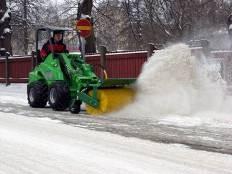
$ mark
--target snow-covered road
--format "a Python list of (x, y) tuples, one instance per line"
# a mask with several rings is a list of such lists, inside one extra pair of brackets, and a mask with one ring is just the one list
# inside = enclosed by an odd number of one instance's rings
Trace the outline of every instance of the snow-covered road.
[[(152, 120), (135, 117), (123, 117), (119, 118), (115, 116), (101, 117), (94, 117), (86, 115), (84, 112), (79, 115), (73, 115), (68, 112), (57, 112), (53, 111), (49, 108), (40, 109), (30, 108), (27, 103), (26, 96), (26, 84), (13, 84), (7, 87), (0, 84), (0, 174), (51, 173), (62, 173), (107, 174), (111, 173), (134, 174), (147, 174), (162, 173), (166, 174), (195, 173), (211, 173), (232, 173), (232, 158), (231, 154), (232, 136), (231, 137), (232, 127), (230, 122), (220, 121), (213, 122), (202, 119), (179, 116), (173, 116)], [(190, 149), (189, 147), (206, 150), (202, 151)], [(215, 153), (206, 151), (216, 151), (228, 154)], [(171, 144), (160, 144), (156, 142), (165, 142)], [(189, 146), (181, 145), (176, 143), (188, 144)]]
[(64, 123), (77, 127), (104, 132), (108, 132), (126, 137), (134, 137), (155, 142), (172, 143), (176, 144), (176, 143), (188, 145), (191, 148), (223, 153), (232, 154), (232, 120), (216, 119), (210, 119), (209, 113), (203, 114), (198, 117), (192, 117), (172, 115), (161, 118), (153, 119), (144, 118), (141, 114), (141, 118), (128, 115), (126, 115), (119, 117), (119, 115), (114, 115), (102, 117), (98, 117), (88, 116), (83, 112), (77, 115), (70, 114), (68, 111), (62, 112), (55, 112), (50, 108), (38, 109), (29, 107), (26, 98), (26, 84), (12, 84), (11, 86), (5, 87), (4, 85), (0, 85), (0, 112), (6, 114), (13, 114), (30, 117), (41, 118), (48, 118), (61, 121)]
[(150, 141), (142, 140), (134, 138), (128, 138), (108, 133), (93, 131), (66, 125), (58, 121), (41, 118), (31, 118), (12, 114), (0, 113), (0, 174), (7, 174), (44, 173), (65, 174), (63, 173), (76, 174), (104, 174), (155, 174), (153, 173), (165, 174), (169, 173), (176, 174), (186, 173), (190, 174), (195, 173), (214, 174), (232, 173), (232, 156), (224, 154), (193, 150), (181, 145), (172, 145), (155, 143)]

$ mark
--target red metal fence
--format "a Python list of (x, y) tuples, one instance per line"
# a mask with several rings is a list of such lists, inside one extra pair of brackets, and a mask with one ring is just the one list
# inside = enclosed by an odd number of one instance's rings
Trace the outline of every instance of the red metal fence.
[[(116, 53), (107, 53), (106, 56), (106, 70), (109, 78), (137, 78), (140, 73), (143, 64), (147, 59), (147, 51), (142, 51), (138, 52), (134, 52)], [(33, 65), (32, 56), (27, 56), (25, 57), (9, 57), (8, 62), (9, 82), (12, 83), (26, 83), (28, 79), (28, 74), (32, 69)], [(100, 56), (100, 54), (95, 54), (93, 55), (86, 55), (86, 62), (92, 65), (96, 74), (99, 76), (101, 75)], [(5, 74), (6, 69), (5, 58), (0, 58), (0, 83), (2, 83), (6, 82), (6, 72)]]
[[(9, 82), (14, 83), (23, 83), (27, 81), (28, 73), (29, 72), (32, 70), (32, 60), (31, 56), (27, 56), (25, 57), (9, 57), (8, 64), (8, 70)], [(0, 82), (2, 83), (6, 81), (6, 67), (5, 58), (1, 58), (0, 61)]]
[[(147, 51), (142, 51), (138, 52), (134, 52), (114, 53), (106, 53), (106, 60), (105, 64), (107, 73), (109, 78), (136, 78), (140, 74), (142, 67), (143, 63), (147, 61)], [(32, 69), (33, 65), (32, 56), (27, 56), (25, 57), (9, 57), (8, 63), (9, 81), (11, 83), (26, 83), (28, 79), (28, 74)], [(223, 77), (228, 83), (232, 85), (232, 51), (213, 51), (209, 53), (209, 58), (216, 59), (222, 63), (223, 73)], [(95, 73), (99, 76), (101, 76), (102, 70), (100, 60), (101, 54), (95, 54), (93, 55), (86, 55), (86, 61), (93, 66)], [(6, 83), (6, 75), (5, 71), (6, 69), (5, 58), (0, 58), (0, 83)], [(202, 49), (193, 49), (192, 52), (195, 56), (202, 54)]]
[[(117, 53), (107, 53), (106, 56), (106, 71), (107, 73), (109, 78), (136, 78), (140, 74), (143, 63), (147, 60), (147, 51), (142, 51), (141, 52), (137, 52)], [(86, 58), (87, 63), (92, 64), (96, 73), (99, 77), (101, 74), (100, 55), (87, 55)]]

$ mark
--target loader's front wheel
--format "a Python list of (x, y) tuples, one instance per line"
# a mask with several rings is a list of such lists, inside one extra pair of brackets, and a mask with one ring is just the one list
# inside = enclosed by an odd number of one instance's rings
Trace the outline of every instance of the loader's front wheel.
[(35, 83), (27, 86), (27, 96), (28, 102), (31, 107), (40, 108), (42, 108), (46, 106), (48, 94), (48, 88), (46, 84), (42, 82), (39, 81)]
[(64, 83), (61, 83), (57, 82), (52, 85), (49, 91), (49, 98), (48, 98), (50, 106), (55, 110), (61, 111), (66, 109), (69, 105), (69, 99), (70, 101), (69, 92), (68, 86)]

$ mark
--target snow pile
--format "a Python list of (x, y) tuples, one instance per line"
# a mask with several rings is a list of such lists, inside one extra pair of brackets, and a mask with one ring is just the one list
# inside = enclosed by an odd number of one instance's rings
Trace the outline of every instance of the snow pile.
[(5, 84), (0, 84), (0, 102), (3, 103), (8, 103), (15, 104), (24, 105), (28, 106), (27, 97), (26, 84), (17, 84), (11, 85), (6, 87)]
[(191, 51), (187, 45), (181, 44), (177, 44), (157, 52), (150, 58), (146, 64), (144, 64), (142, 72), (138, 79), (136, 84), (137, 92), (136, 101), (117, 114), (122, 115), (130, 115), (133, 117), (137, 116), (141, 117), (154, 117), (172, 115), (191, 115), (206, 111), (215, 112), (220, 112), (224, 111), (226, 107), (224, 86), (224, 82), (217, 71), (212, 69), (212, 66), (209, 66), (203, 58), (197, 58), (191, 55)]

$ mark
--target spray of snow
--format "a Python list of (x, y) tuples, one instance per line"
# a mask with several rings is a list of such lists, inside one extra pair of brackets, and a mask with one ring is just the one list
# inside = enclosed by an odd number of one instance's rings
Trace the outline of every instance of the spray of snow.
[(230, 113), (230, 111), (227, 106), (228, 101), (226, 98), (224, 87), (225, 83), (221, 78), (217, 68), (213, 68), (209, 66), (204, 58), (197, 58), (192, 55), (189, 46), (182, 44), (177, 44), (157, 52), (144, 64), (141, 75), (138, 78), (136, 86), (137, 90), (137, 94), (135, 102), (122, 110), (114, 114), (121, 116), (127, 116), (142, 118), (140, 117), (157, 118), (164, 118), (164, 116), (179, 116), (183, 115), (188, 116), (198, 115), (200, 113), (220, 113), (226, 111), (226, 107)]

